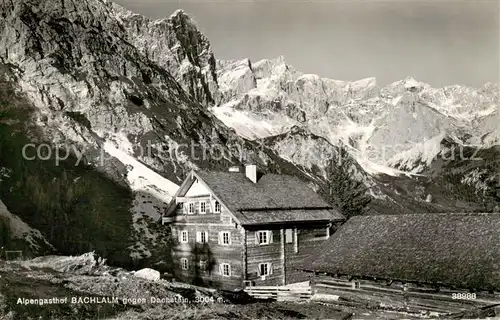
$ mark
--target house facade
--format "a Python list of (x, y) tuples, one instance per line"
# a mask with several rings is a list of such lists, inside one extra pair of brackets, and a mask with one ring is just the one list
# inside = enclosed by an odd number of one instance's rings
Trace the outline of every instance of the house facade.
[(190, 172), (174, 197), (161, 223), (171, 228), (173, 271), (174, 277), (182, 281), (200, 285), (232, 290), (241, 289), (248, 285), (282, 285), (307, 280), (310, 275), (300, 271), (298, 267), (311, 258), (311, 253), (325, 242), (341, 223), (344, 218), (312, 190), (308, 185), (297, 178), (290, 176), (270, 174), (259, 176), (256, 166), (250, 165), (243, 168), (235, 167), (226, 172), (214, 172), (194, 171)]

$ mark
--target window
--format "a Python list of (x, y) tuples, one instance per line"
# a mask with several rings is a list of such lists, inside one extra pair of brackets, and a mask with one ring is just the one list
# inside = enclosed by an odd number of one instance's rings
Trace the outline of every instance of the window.
[(220, 272), (222, 276), (227, 276), (227, 277), (231, 276), (231, 266), (229, 264), (225, 263), (221, 263), (220, 266)]
[(181, 269), (184, 270), (188, 270), (189, 267), (188, 260), (187, 258), (181, 258)]
[(181, 203), (178, 203), (178, 210), (183, 211), (183, 207), (184, 208), (182, 201)]
[(286, 229), (285, 231), (285, 235), (286, 243), (293, 243), (293, 229)]
[(195, 212), (195, 203), (189, 203), (188, 208), (188, 214), (194, 214)]
[(258, 272), (259, 276), (266, 276), (271, 274), (272, 272), (272, 264), (270, 263), (260, 263)]
[(202, 201), (204, 202), (200, 202), (199, 207), (200, 205), (200, 212), (198, 213), (202, 214), (206, 214), (206, 202)]
[(179, 241), (182, 243), (188, 243), (188, 231), (184, 230), (185, 231), (181, 231)]
[(358, 281), (354, 281), (352, 284), (352, 288), (355, 289), (359, 289), (360, 287), (360, 282)]
[(207, 261), (205, 260), (200, 260), (199, 263), (199, 270), (203, 272), (206, 272), (207, 270)]
[(197, 232), (196, 237), (198, 243), (207, 243), (208, 241), (208, 232), (206, 231), (200, 231), (202, 232)]
[(258, 231), (254, 234), (256, 234), (256, 244), (262, 245), (266, 245), (271, 243), (273, 242), (272, 240), (273, 234), (272, 236), (272, 231)]
[(217, 201), (215, 201), (215, 205), (214, 212), (216, 213), (220, 213), (221, 211), (221, 204)]
[(230, 245), (231, 243), (231, 236), (230, 232), (224, 231), (219, 233), (219, 244), (224, 245)]

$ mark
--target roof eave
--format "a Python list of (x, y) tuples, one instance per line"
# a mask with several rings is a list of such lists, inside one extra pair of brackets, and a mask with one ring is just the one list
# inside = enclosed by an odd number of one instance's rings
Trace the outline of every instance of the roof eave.
[(275, 225), (304, 224), (324, 223), (327, 224), (335, 220), (327, 219), (319, 219), (317, 220), (303, 220), (287, 221), (283, 221), (263, 222), (244, 222), (243, 221), (242, 226), (250, 226), (269, 225)]

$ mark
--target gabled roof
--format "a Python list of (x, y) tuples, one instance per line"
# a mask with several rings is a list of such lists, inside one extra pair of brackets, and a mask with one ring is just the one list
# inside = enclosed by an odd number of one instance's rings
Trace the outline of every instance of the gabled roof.
[(424, 214), (360, 216), (351, 218), (316, 252), (314, 260), (303, 266), (306, 270), (343, 275), (434, 284), (440, 284), (453, 287), (492, 290), (500, 290), (500, 214)]
[[(235, 216), (242, 225), (288, 222), (302, 222), (321, 221), (344, 220), (343, 216), (335, 210), (305, 183), (296, 177), (287, 175), (267, 174), (263, 176), (255, 183), (248, 179), (244, 173), (236, 172), (218, 172), (196, 171), (192, 174), (201, 180), (211, 189), (214, 194)], [(181, 189), (186, 190), (188, 185), (182, 184)]]

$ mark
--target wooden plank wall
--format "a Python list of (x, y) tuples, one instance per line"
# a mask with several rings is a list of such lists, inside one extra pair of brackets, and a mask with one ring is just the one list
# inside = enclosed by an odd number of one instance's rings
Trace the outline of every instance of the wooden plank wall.
[[(310, 259), (315, 250), (321, 247), (326, 240), (326, 230), (327, 224), (323, 225), (312, 225), (272, 227), (268, 226), (263, 226), (258, 229), (254, 228), (246, 231), (247, 245), (247, 256), (246, 260), (247, 268), (247, 280), (253, 281), (256, 286), (263, 285), (267, 286), (280, 285), (306, 281), (310, 279), (311, 274), (300, 271), (302, 264)], [(255, 243), (255, 233), (261, 230), (273, 230), (273, 244), (261, 245)], [(257, 275), (259, 263), (273, 263), (273, 274), (267, 277), (263, 280)], [(284, 238), (286, 229), (293, 229), (297, 228), (297, 232), (292, 232), (293, 236), (292, 243), (286, 243)], [(295, 238), (296, 234), (298, 242), (298, 252), (295, 252)], [(317, 236), (322, 234), (322, 238)]]
[[(310, 279), (312, 274), (303, 272), (300, 270), (307, 261), (311, 261), (313, 253), (320, 249), (327, 239), (326, 238), (326, 225), (321, 225), (317, 226), (313, 226), (297, 228), (298, 252), (296, 252), (294, 247), (295, 237), (292, 243), (285, 244), (286, 277), (286, 282), (287, 284), (311, 280)], [(296, 233), (292, 233), (294, 238)], [(318, 237), (318, 235), (322, 235), (322, 237)]]
[[(247, 280), (253, 281), (255, 285), (260, 286), (264, 285), (268, 286), (279, 285), (283, 285), (283, 277), (284, 271), (282, 266), (281, 249), (281, 233), (279, 228), (271, 228), (263, 226), (259, 229), (250, 230), (246, 230), (247, 247), (246, 250), (247, 254), (246, 258), (247, 270)], [(265, 245), (256, 244), (255, 237), (255, 233), (260, 230), (271, 230), (273, 235), (273, 239), (272, 243)], [(272, 274), (268, 276), (263, 281), (258, 275), (259, 263), (272, 263)]]
[[(237, 227), (235, 223), (227, 224), (221, 222), (221, 215), (227, 215), (223, 207), (221, 214), (210, 213), (203, 215), (182, 215), (171, 225), (173, 241), (172, 257), (174, 261), (174, 277), (181, 281), (194, 284), (225, 289), (235, 289), (243, 287), (243, 251), (244, 228)], [(219, 245), (219, 231), (227, 231), (231, 232), (231, 246)], [(196, 244), (196, 233), (199, 231), (208, 231), (208, 244)], [(231, 266), (231, 276), (227, 277), (219, 274), (219, 263), (229, 263)], [(198, 267), (199, 260), (207, 260), (212, 269), (207, 272), (201, 272)], [(189, 239), (187, 243), (179, 243), (179, 233), (183, 230), (187, 230)], [(180, 258), (187, 258), (189, 262), (189, 270), (182, 270), (180, 262)]]
[(500, 294), (493, 294), (482, 292), (476, 293), (476, 299), (472, 300), (465, 300), (453, 299), (452, 293), (469, 293), (466, 291), (454, 290), (442, 288), (438, 290), (429, 286), (424, 286), (410, 285), (405, 289), (402, 283), (398, 282), (394, 282), (390, 284), (384, 281), (357, 280), (360, 284), (359, 289), (355, 289), (350, 281), (344, 278), (338, 278), (326, 276), (315, 276), (311, 282), (313, 290), (313, 294), (322, 294), (335, 295), (340, 297), (347, 301), (358, 302), (376, 307), (385, 307), (397, 310), (405, 310), (411, 312), (418, 312), (427, 311), (445, 314), (455, 313), (468, 310), (479, 307), (500, 303)]

